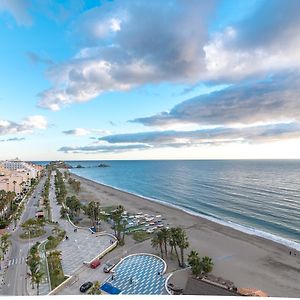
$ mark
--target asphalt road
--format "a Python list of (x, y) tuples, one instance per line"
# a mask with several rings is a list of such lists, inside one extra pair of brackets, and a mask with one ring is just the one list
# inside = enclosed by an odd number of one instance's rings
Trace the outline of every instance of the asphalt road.
[[(18, 226), (31, 217), (34, 219), (38, 204), (38, 200), (41, 195), (45, 183), (46, 177), (42, 178), (25, 205), (25, 209), (17, 226), (15, 230), (11, 224), (8, 230), (11, 234), (11, 248), (10, 255), (8, 259), (8, 267), (4, 276), (4, 281), (1, 286), (0, 293), (2, 295), (10, 295), (14, 296), (25, 295), (29, 295), (27, 288), (27, 281), (26, 277), (27, 271), (26, 258), (29, 250), (32, 245), (36, 242), (45, 239), (45, 237), (41, 237), (29, 240), (23, 240), (18, 237), (22, 233), (22, 229)], [(48, 235), (49, 230), (46, 229)]]

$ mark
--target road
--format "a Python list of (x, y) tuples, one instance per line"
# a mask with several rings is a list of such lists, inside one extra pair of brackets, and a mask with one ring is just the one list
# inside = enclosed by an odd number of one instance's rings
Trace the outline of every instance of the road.
[[(18, 237), (22, 233), (22, 229), (18, 226), (31, 217), (34, 219), (38, 204), (38, 200), (41, 195), (46, 179), (47, 178), (43, 177), (38, 184), (36, 188), (28, 199), (25, 205), (25, 209), (17, 226), (16, 229), (10, 228), (8, 230), (11, 234), (11, 248), (10, 255), (8, 258), (8, 267), (5, 273), (4, 277), (4, 281), (1, 286), (0, 295), (11, 295), (15, 296), (24, 295), (29, 295), (27, 288), (27, 281), (26, 277), (27, 271), (26, 259), (28, 252), (30, 248), (35, 242), (40, 241), (46, 237), (27, 240), (23, 240)], [(9, 227), (13, 227), (12, 223)]]

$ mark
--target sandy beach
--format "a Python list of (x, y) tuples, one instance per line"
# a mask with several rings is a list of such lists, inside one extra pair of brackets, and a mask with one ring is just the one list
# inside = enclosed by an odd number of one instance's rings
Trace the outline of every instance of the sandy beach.
[(197, 250), (201, 256), (209, 256), (213, 258), (214, 262), (214, 269), (212, 273), (216, 276), (220, 276), (226, 279), (233, 281), (238, 288), (245, 287), (260, 289), (268, 293), (269, 296), (292, 297), (300, 297), (300, 253), (290, 249), (284, 246), (262, 238), (250, 235), (210, 221), (200, 217), (191, 215), (185, 212), (175, 208), (166, 206), (116, 189), (105, 186), (72, 174), (72, 176), (81, 182), (81, 189), (80, 198), (84, 201), (100, 201), (102, 206), (117, 205), (122, 204), (128, 212), (136, 213), (140, 211), (150, 214), (160, 214), (165, 217), (170, 226), (180, 226), (185, 229), (189, 237), (190, 247), (186, 252), (187, 253), (192, 249)]

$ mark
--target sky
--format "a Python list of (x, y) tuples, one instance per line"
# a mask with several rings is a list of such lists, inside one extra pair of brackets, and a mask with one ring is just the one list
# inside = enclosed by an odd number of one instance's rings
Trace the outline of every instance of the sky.
[(0, 0), (0, 160), (18, 157), (24, 160), (184, 159), (300, 159), (300, 17), (300, 1), (296, 0), (188, 0), (122, 0), (118, 1), (90, 0)]

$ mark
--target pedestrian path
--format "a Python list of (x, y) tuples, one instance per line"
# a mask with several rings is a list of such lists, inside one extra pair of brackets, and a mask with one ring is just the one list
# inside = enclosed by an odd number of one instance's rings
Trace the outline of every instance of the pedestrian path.
[(26, 257), (16, 257), (18, 258), (13, 258), (9, 260), (7, 266), (8, 264), (8, 267), (13, 265), (22, 264), (26, 263)]

